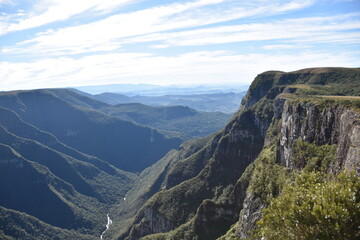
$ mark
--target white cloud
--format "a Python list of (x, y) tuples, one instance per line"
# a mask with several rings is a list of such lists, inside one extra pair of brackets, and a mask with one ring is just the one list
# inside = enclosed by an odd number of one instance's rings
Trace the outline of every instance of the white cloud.
[[(0, 28), (0, 35), (16, 31), (37, 27), (51, 23), (66, 20), (78, 14), (83, 13), (87, 11), (96, 12), (102, 12), (111, 11), (119, 7), (134, 1), (135, 0), (74, 0), (47, 0), (45, 1), (40, 1), (35, 5), (33, 10), (28, 12), (21, 11), (21, 15), (17, 14), (11, 14), (8, 18), (8, 22), (2, 23), (2, 28)], [(23, 16), (20, 19), (19, 16)]]
[[(31, 51), (34, 53), (51, 54), (58, 55), (64, 52), (77, 54), (79, 51), (72, 52), (72, 49), (83, 49), (90, 52), (95, 49), (100, 45), (121, 45), (127, 43), (133, 43), (137, 41), (146, 41), (150, 36), (150, 40), (154, 35), (146, 36), (146, 34), (156, 34), (154, 40), (167, 41), (172, 44), (179, 45), (197, 45), (233, 42), (240, 38), (247, 40), (246, 36), (251, 29), (241, 29), (243, 28), (256, 27), (258, 25), (243, 25), (237, 30), (231, 30), (232, 27), (222, 27), (226, 31), (222, 33), (220, 28), (210, 28), (203, 30), (191, 31), (175, 33), (163, 33), (169, 31), (201, 26), (249, 17), (249, 16), (277, 14), (305, 7), (312, 4), (314, 1), (300, 1), (296, 0), (290, 1), (272, 1), (272, 2), (260, 0), (247, 2), (243, 5), (238, 6), (235, 1), (234, 7), (223, 6), (219, 3), (228, 2), (224, 0), (199, 0), (190, 2), (178, 3), (136, 11), (130, 13), (113, 15), (103, 20), (83, 25), (73, 27), (69, 27), (54, 31), (48, 32), (24, 42), (16, 47), (8, 48), (8, 52), (14, 51), (21, 52), (21, 47), (26, 51)], [(262, 39), (267, 39), (269, 35), (265, 28), (263, 33), (259, 32), (255, 34)], [(220, 4), (213, 8), (202, 8), (214, 4)], [(135, 36), (145, 36), (144, 38), (134, 38)], [(153, 44), (157, 47), (165, 44)], [(276, 30), (280, 32), (284, 35), (282, 31)], [(226, 36), (232, 33), (232, 36)], [(186, 38), (188, 34), (190, 39)]]
[[(307, 44), (313, 44), (325, 42), (330, 43), (356, 43), (360, 42), (360, 32), (355, 30), (360, 30), (360, 20), (357, 14), (345, 15), (338, 15), (330, 17), (318, 17), (289, 19), (273, 21), (266, 23), (240, 24), (236, 25), (212, 27), (207, 27), (196, 30), (186, 30), (166, 33), (167, 26), (159, 25), (155, 24), (158, 14), (153, 14), (155, 20), (142, 21), (138, 22), (138, 16), (120, 15), (113, 17), (121, 19), (114, 20), (112, 19), (105, 19), (110, 23), (104, 24), (102, 20), (100, 23), (77, 27), (68, 28), (58, 31), (51, 31), (38, 35), (38, 36), (15, 47), (5, 48), (1, 51), (9, 53), (26, 54), (26, 53), (52, 55), (76, 54), (89, 52), (106, 51), (114, 51), (128, 44), (147, 42), (153, 43), (151, 48), (165, 48), (173, 46), (195, 46), (244, 42), (279, 40), (283, 41), (287, 49), (301, 47), (300, 43)], [(163, 29), (165, 32), (158, 32)], [(269, 49), (269, 47), (264, 47), (264, 49)]]
[(351, 16), (338, 16), (328, 17), (306, 18), (290, 19), (265, 23), (246, 24), (214, 27), (197, 30), (184, 31), (172, 33), (161, 33), (151, 34), (132, 39), (132, 41), (146, 42), (157, 41), (161, 41), (170, 46), (192, 46), (229, 43), (251, 41), (278, 40), (294, 40), (308, 42), (316, 42), (321, 39), (325, 39), (329, 42), (360, 42), (359, 32), (352, 32), (347, 30), (356, 30), (360, 29), (360, 20)]
[(0, 5), (12, 5), (15, 3), (11, 0), (0, 0)]
[(156, 45), (152, 45), (151, 48), (158, 49), (164, 49), (169, 47), (169, 45), (165, 44), (154, 44)]
[[(22, 18), (19, 18), (20, 14), (12, 14), (7, 17), (7, 22), (0, 23), (0, 35), (15, 31), (19, 31), (31, 28), (42, 26), (54, 22), (66, 20), (74, 16), (88, 11), (90, 12), (107, 13), (113, 11), (117, 8), (135, 1), (137, 0), (55, 0), (46, 0), (44, 1), (40, 1), (35, 5), (33, 10), (29, 12), (21, 14)], [(227, 0), (198, 0), (196, 1), (189, 2), (178, 4), (180, 3), (173, 4), (163, 7), (157, 7), (150, 10), (152, 11), (145, 10), (139, 11), (134, 14), (127, 14), (131, 17), (128, 20), (135, 20), (134, 17), (139, 18), (137, 21), (141, 22), (143, 17), (148, 18), (155, 18), (156, 13), (160, 16), (166, 16), (188, 10), (188, 9), (201, 7), (206, 5), (217, 4)], [(119, 20), (127, 20), (121, 16)], [(104, 21), (105, 25), (110, 21)]]
[(160, 84), (166, 83), (170, 84), (217, 83), (233, 83), (237, 84), (250, 83), (256, 74), (268, 70), (278, 70), (287, 71), (296, 70), (301, 68), (339, 66), (355, 67), (360, 64), (359, 59), (349, 53), (335, 54), (307, 51), (295, 54), (233, 54), (222, 51), (204, 51), (184, 54), (177, 56), (168, 57), (139, 53), (121, 53), (94, 55), (75, 59), (66, 57), (44, 59), (32, 62), (16, 63), (4, 62), (0, 63), (0, 80), (0, 89), (7, 90), (22, 88), (61, 87), (75, 86), (96, 84), (127, 83), (134, 81), (148, 82)]
[[(249, 82), (259, 73), (270, 69), (289, 71), (307, 67), (334, 66), (354, 67), (359, 66), (359, 52), (351, 51), (351, 44), (360, 44), (360, 13), (348, 14), (338, 13), (337, 15), (316, 17), (300, 14), (284, 14), (308, 7), (314, 4), (316, 0), (258, 0), (248, 1), (226, 0), (191, 0), (143, 9), (131, 12), (111, 15), (98, 20), (89, 19), (89, 23), (75, 26), (50, 25), (28, 37), (22, 36), (27, 40), (0, 48), (1, 59), (7, 60), (0, 63), (0, 89), (5, 90), (16, 89), (116, 83), (122, 82), (181, 83), (234, 83)], [(46, 0), (44, 4), (35, 6), (32, 12), (20, 11), (13, 14), (0, 16), (0, 32), (18, 31), (91, 13), (105, 14), (117, 7), (138, 0), (91, 0), (71, 1), (75, 4), (71, 10), (70, 0)], [(233, 51), (199, 51), (198, 46), (205, 46), (240, 42)], [(340, 43), (336, 53), (331, 48), (319, 47), (323, 43)], [(230, 45), (216, 45), (213, 49), (229, 49)], [(251, 54), (252, 50), (255, 45), (257, 54)], [(238, 46), (249, 54), (239, 52)], [(165, 56), (158, 55), (167, 49)], [(139, 48), (134, 51), (134, 42)], [(344, 50), (339, 54), (342, 45)], [(180, 48), (178, 46), (192, 46)], [(145, 51), (156, 52), (152, 54)]]
[(309, 48), (313, 47), (309, 45), (297, 44), (276, 44), (272, 45), (266, 45), (262, 47), (262, 49), (269, 50), (276, 50), (293, 49), (300, 49)]

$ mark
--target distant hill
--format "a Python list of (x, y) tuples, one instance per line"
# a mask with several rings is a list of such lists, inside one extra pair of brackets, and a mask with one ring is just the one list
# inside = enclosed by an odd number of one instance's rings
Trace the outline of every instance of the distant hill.
[(84, 92), (91, 94), (100, 94), (106, 92), (118, 93), (123, 94), (127, 96), (134, 96), (138, 95), (147, 96), (158, 96), (170, 94), (171, 95), (186, 95), (205, 94), (209, 94), (223, 92), (237, 92), (246, 91), (248, 87), (247, 85), (208, 85), (205, 84), (201, 85), (192, 85), (188, 86), (174, 85), (163, 86), (159, 85), (147, 84), (111, 84), (109, 85), (100, 85), (86, 86), (74, 87), (77, 89)]
[(5, 240), (22, 239), (26, 239), (30, 240), (35, 239), (67, 239), (90, 240), (96, 240), (100, 237), (88, 234), (84, 234), (71, 230), (60, 228), (46, 223), (28, 214), (21, 212), (1, 207), (0, 206), (0, 239)]
[[(202, 94), (180, 94), (172, 95), (170, 94), (158, 96), (143, 96), (139, 95), (133, 96), (127, 96), (127, 95), (109, 92), (98, 94), (91, 97), (100, 101), (105, 102), (112, 105), (128, 103), (141, 103), (146, 105), (157, 106), (179, 106), (177, 105), (186, 106), (192, 108), (198, 111), (214, 112), (235, 113), (238, 109), (238, 107), (242, 98), (246, 92), (235, 93), (233, 92), (221, 92)], [(89, 94), (84, 93), (85, 95)]]
[[(184, 140), (195, 138), (203, 137), (223, 128), (232, 115), (220, 112), (207, 112), (197, 111), (188, 107), (179, 105), (171, 106), (150, 106), (142, 104), (133, 103), (112, 105), (107, 103), (100, 98), (98, 99), (94, 96), (75, 89), (68, 90), (66, 89), (56, 89), (50, 90), (48, 89), (47, 91), (58, 98), (78, 107), (99, 111), (108, 115), (114, 116), (124, 120), (129, 121), (158, 130), (168, 137), (178, 137)], [(200, 99), (205, 98), (201, 104), (205, 104), (206, 96), (199, 95), (195, 95), (193, 99)], [(109, 96), (116, 95), (115, 98), (122, 97), (122, 95), (109, 93)]]
[(86, 97), (81, 96), (69, 90), (61, 89), (42, 90), (24, 91), (4, 93), (0, 93), (0, 106), (13, 110), (25, 121), (44, 131), (51, 133), (62, 142), (84, 153), (98, 157), (121, 169), (129, 171), (139, 171), (151, 165), (167, 153), (170, 149), (178, 147), (181, 142), (179, 138), (166, 138), (156, 130), (134, 124), (103, 113), (94, 109), (96, 107), (105, 106), (105, 104)]
[(111, 115), (119, 117), (123, 119), (135, 122), (139, 124), (157, 129), (162, 130), (164, 134), (171, 136), (179, 136), (185, 139), (197, 138), (206, 136), (224, 127), (225, 123), (229, 120), (232, 115), (219, 112), (200, 112), (190, 108), (189, 107), (179, 106), (157, 107), (149, 106), (137, 103), (131, 103), (129, 104), (121, 104), (100, 108), (99, 110)]
[[(67, 229), (77, 229), (84, 228), (92, 229), (87, 233), (93, 233), (101, 230), (101, 220), (96, 218), (103, 210), (107, 205), (116, 201), (118, 195), (123, 195), (131, 185), (133, 181), (131, 174), (115, 172), (112, 176), (100, 170), (90, 163), (79, 161), (28, 139), (19, 138), (12, 134), (1, 128), (0, 153), (0, 178), (1, 182), (0, 187), (0, 205), (5, 208), (23, 212), (33, 216), (42, 221), (55, 226)], [(8, 224), (11, 219), (6, 220), (2, 218), (1, 223), (2, 228)], [(38, 228), (43, 228), (40, 226), (33, 229), (28, 229), (30, 235)], [(6, 142), (10, 145), (3, 144)]]

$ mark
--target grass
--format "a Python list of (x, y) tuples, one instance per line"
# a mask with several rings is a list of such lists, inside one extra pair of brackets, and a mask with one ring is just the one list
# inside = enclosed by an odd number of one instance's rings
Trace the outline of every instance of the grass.
[(294, 85), (289, 85), (286, 87), (300, 89), (311, 90), (313, 89), (312, 86), (305, 84), (292, 84)]
[(290, 99), (296, 97), (296, 95), (295, 94), (287, 93), (282, 93), (280, 94), (276, 97), (281, 98)]
[(316, 97), (318, 97), (326, 99), (341, 100), (350, 100), (348, 101), (355, 100), (360, 100), (360, 96), (344, 96), (328, 95), (316, 95)]

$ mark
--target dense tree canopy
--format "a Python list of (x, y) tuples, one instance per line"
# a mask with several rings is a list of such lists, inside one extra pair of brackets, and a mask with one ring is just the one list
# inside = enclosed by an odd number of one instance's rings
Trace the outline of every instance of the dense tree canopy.
[(288, 239), (294, 240), (317, 239), (321, 240), (336, 239), (359, 239), (360, 235), (360, 178), (354, 173), (343, 172), (337, 176), (333, 176), (332, 179), (327, 179), (323, 174), (313, 172), (309, 173), (305, 172), (296, 177), (295, 182), (284, 189), (283, 193), (277, 198), (273, 199), (269, 207), (263, 211), (263, 217), (258, 223), (259, 228), (257, 232), (257, 237), (264, 237), (268, 240)]

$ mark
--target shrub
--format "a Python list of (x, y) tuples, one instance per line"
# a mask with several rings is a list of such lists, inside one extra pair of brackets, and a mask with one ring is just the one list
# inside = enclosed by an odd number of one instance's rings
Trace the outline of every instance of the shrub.
[(360, 235), (360, 230), (359, 226), (360, 218), (360, 178), (354, 173), (343, 172), (331, 179), (326, 179), (325, 175), (318, 172), (304, 172), (296, 177), (294, 184), (288, 185), (283, 192), (278, 198), (273, 199), (269, 207), (263, 210), (263, 218), (257, 223), (259, 228), (255, 234), (257, 238), (265, 237), (268, 240), (275, 240), (279, 239), (286, 240), (302, 240), (315, 239), (324, 240), (333, 239), (352, 240), (359, 239)]

